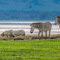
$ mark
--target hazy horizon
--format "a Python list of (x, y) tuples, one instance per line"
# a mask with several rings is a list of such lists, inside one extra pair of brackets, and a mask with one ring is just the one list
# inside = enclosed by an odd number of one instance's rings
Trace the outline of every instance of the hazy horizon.
[(56, 16), (60, 16), (60, 0), (0, 0), (0, 20), (55, 20), (56, 18)]

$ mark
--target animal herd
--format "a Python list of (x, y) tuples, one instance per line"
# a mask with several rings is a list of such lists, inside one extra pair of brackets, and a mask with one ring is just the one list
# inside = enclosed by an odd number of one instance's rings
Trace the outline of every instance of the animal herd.
[[(45, 32), (45, 36), (47, 37), (47, 32), (49, 32), (49, 39), (50, 37), (52, 25), (50, 22), (44, 22), (46, 23), (40, 22), (36, 22), (38, 23), (33, 23), (29, 26), (31, 26), (30, 33), (33, 33), (34, 29), (38, 29), (39, 30), (38, 35), (39, 38), (40, 36), (39, 37), (40, 33), (42, 38), (43, 38), (43, 32)], [(18, 30), (14, 31), (12, 30), (8, 30), (4, 32), (1, 34), (2, 37), (6, 36), (9, 37), (7, 36), (11, 37), (14, 37), (22, 35), (25, 36), (25, 31), (23, 30)], [(60, 29), (60, 16), (57, 16), (56, 19), (55, 24), (54, 22), (55, 25), (58, 24)]]

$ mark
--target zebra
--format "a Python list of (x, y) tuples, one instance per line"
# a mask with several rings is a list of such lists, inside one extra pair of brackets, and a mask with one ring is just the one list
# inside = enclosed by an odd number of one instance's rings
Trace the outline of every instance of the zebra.
[(47, 31), (49, 31), (49, 37), (50, 39), (51, 28), (52, 26), (50, 22), (44, 22), (46, 23), (39, 22), (37, 23), (33, 23), (30, 25), (31, 27), (30, 33), (33, 33), (34, 29), (38, 29), (39, 31), (38, 36), (39, 38), (40, 32), (42, 33), (41, 36), (43, 39), (43, 32), (45, 32), (47, 38)]
[(53, 24), (57, 25), (58, 23), (60, 29), (60, 16), (57, 16), (56, 19), (55, 23)]

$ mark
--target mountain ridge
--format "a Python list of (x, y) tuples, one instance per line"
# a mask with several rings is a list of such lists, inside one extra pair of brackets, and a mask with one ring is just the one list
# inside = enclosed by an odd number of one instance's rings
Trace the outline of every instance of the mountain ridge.
[(56, 12), (58, 11), (52, 11), (48, 12), (48, 11), (43, 12), (39, 11), (24, 11), (12, 10), (0, 10), (0, 20), (55, 20), (56, 18), (56, 16), (60, 16), (60, 11)]

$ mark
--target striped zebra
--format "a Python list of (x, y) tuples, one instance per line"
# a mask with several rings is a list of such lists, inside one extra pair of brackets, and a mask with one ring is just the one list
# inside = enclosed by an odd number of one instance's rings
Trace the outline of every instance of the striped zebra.
[(56, 19), (55, 23), (53, 24), (57, 25), (58, 23), (60, 29), (60, 16), (57, 16)]
[(46, 23), (39, 22), (37, 23), (33, 23), (30, 25), (31, 27), (30, 33), (33, 33), (34, 29), (38, 29), (39, 31), (38, 36), (39, 38), (40, 32), (42, 33), (41, 36), (43, 39), (43, 32), (45, 32), (47, 38), (47, 31), (49, 31), (49, 36), (50, 38), (51, 28), (52, 26), (50, 22), (44, 22)]

